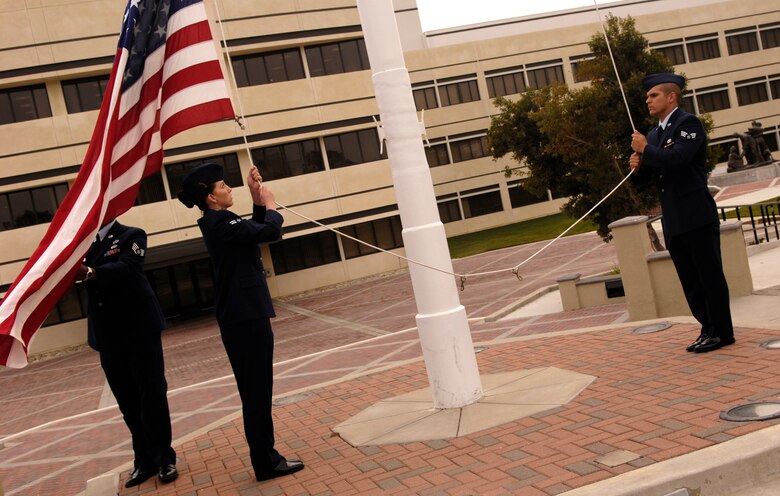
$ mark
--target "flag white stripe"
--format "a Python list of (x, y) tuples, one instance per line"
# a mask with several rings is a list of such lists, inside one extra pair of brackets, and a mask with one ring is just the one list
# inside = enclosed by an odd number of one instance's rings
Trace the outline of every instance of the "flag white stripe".
[(163, 83), (180, 71), (200, 63), (217, 60), (216, 51), (211, 40), (207, 40), (202, 42), (190, 45), (169, 56), (164, 65), (163, 70)]
[(170, 38), (170, 36), (176, 32), (189, 26), (204, 21), (208, 20), (205, 7), (203, 2), (199, 2), (179, 10), (168, 19), (167, 30), (167, 37)]
[(163, 103), (160, 113), (160, 120), (161, 126), (173, 115), (180, 111), (191, 107), (197, 105), (212, 101), (228, 98), (224, 80), (214, 80), (190, 86), (182, 90), (167, 98)]

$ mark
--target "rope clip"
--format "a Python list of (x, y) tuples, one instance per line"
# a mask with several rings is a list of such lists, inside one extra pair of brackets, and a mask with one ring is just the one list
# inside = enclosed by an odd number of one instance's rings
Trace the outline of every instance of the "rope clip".
[(519, 272), (519, 268), (517, 267), (514, 268), (510, 271), (517, 277), (518, 281), (522, 281), (523, 279)]
[(460, 278), (460, 291), (464, 291), (465, 289), (465, 285), (467, 277), (465, 275), (461, 275)]

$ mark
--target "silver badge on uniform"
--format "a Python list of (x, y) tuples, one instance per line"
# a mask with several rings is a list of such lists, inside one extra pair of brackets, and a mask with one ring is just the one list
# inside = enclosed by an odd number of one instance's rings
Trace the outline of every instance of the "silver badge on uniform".
[(133, 243), (131, 248), (134, 253), (139, 256), (143, 257), (144, 255), (144, 250), (139, 247), (136, 243)]

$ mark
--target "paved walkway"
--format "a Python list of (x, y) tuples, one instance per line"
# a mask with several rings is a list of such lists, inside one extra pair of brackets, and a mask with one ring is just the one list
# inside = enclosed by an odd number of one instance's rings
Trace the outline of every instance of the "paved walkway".
[[(303, 472), (276, 481), (254, 482), (243, 437), (239, 398), (213, 319), (186, 322), (165, 332), (163, 337), (180, 478), (174, 483), (156, 489), (154, 479), (121, 494), (201, 495), (350, 494), (557, 494), (738, 438), (778, 422), (730, 423), (717, 418), (721, 410), (747, 401), (777, 399), (778, 352), (758, 346), (767, 339), (780, 337), (778, 317), (737, 320), (738, 308), (780, 308), (779, 298), (772, 289), (734, 304), (738, 343), (730, 348), (703, 355), (685, 353), (684, 346), (698, 333), (690, 318), (675, 319), (672, 328), (655, 334), (633, 334), (624, 304), (567, 312), (542, 313), (489, 322), (490, 318), (508, 314), (526, 298), (553, 284), (559, 275), (574, 272), (592, 275), (612, 270), (617, 264), (613, 245), (602, 243), (593, 233), (563, 239), (522, 267), (522, 282), (509, 273), (469, 279), (460, 296), (470, 319), (481, 374), (492, 374), (541, 367), (554, 367), (598, 377), (581, 395), (559, 408), (455, 439), (352, 447), (331, 429), (377, 401), (429, 386), (414, 321), (415, 305), (408, 274), (402, 273), (277, 302), (275, 390), (278, 447), (283, 454), (300, 456), (308, 466)], [(6, 495), (74, 495), (84, 492), (88, 478), (121, 471), (122, 484), (133, 461), (127, 431), (107, 392), (95, 352), (84, 350), (31, 364), (23, 370), (0, 370), (0, 476)], [(478, 272), (514, 266), (543, 246), (539, 242), (454, 261), (457, 272)], [(772, 272), (762, 269), (764, 289)], [(756, 259), (767, 265), (768, 253)]]

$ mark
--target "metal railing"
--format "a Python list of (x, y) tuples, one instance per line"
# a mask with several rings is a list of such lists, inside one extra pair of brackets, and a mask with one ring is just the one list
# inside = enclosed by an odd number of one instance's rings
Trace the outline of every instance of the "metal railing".
[(772, 231), (774, 234), (774, 238), (780, 241), (780, 226), (778, 226), (778, 215), (780, 215), (780, 202), (767, 202), (750, 205), (740, 205), (725, 207), (718, 207), (723, 221), (727, 221), (727, 212), (735, 212), (737, 220), (743, 220), (746, 224), (749, 220), (750, 227), (746, 227), (746, 231), (751, 231), (756, 245), (763, 241), (769, 241)]

